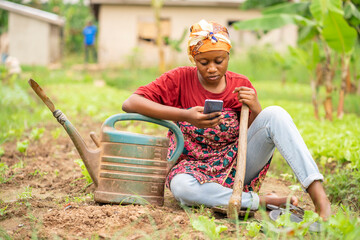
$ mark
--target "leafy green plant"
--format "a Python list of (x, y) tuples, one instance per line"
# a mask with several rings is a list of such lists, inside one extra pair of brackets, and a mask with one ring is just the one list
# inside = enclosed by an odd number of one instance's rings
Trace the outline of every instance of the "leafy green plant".
[(42, 137), (45, 130), (45, 128), (33, 128), (30, 134), (31, 139), (35, 140), (39, 140)]
[(227, 230), (228, 229), (226, 226), (222, 225), (217, 226), (214, 220), (216, 219), (214, 217), (210, 218), (205, 216), (200, 215), (199, 217), (195, 218), (191, 218), (191, 222), (192, 226), (194, 229), (202, 232), (211, 239), (219, 239), (220, 237), (220, 233)]
[(75, 162), (76, 163), (79, 165), (82, 171), (80, 172), (82, 173), (84, 177), (83, 180), (84, 178), (87, 182), (89, 184), (93, 182), (90, 175), (87, 170), (85, 165), (81, 159), (76, 159)]
[(358, 239), (360, 232), (360, 220), (357, 214), (351, 212), (348, 208), (341, 204), (340, 208), (335, 215), (331, 216), (329, 220), (324, 223), (325, 231), (325, 239)]
[(318, 214), (314, 212), (305, 210), (304, 216), (302, 221), (298, 223), (296, 222), (291, 221), (290, 216), (291, 216), (291, 212), (287, 212), (279, 217), (276, 221), (276, 227), (286, 227), (293, 230), (294, 231), (296, 236), (303, 236), (307, 233), (310, 226), (313, 223), (320, 220), (320, 218)]
[(28, 148), (29, 144), (29, 140), (25, 140), (21, 142), (19, 140), (17, 143), (17, 150), (21, 153), (26, 154), (26, 152)]
[(6, 210), (8, 206), (9, 205), (4, 206), (6, 207), (0, 208), (0, 216), (4, 216), (5, 215), (7, 211)]
[(32, 198), (32, 187), (28, 186), (26, 186), (23, 192), (18, 195), (18, 199), (21, 200), (27, 200), (31, 198)]
[(260, 231), (261, 227), (261, 226), (258, 222), (254, 221), (253, 221), (248, 224), (247, 223), (246, 230), (248, 231), (247, 235), (250, 237), (254, 237), (258, 235)]

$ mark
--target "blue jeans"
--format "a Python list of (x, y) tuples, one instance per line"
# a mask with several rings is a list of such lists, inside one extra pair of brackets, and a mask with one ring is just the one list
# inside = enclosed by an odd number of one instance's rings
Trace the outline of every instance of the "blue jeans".
[[(301, 136), (289, 114), (283, 108), (276, 106), (272, 106), (266, 108), (259, 114), (251, 125), (248, 130), (247, 142), (247, 156), (246, 163), (245, 184), (250, 183), (253, 178), (255, 178), (265, 165), (273, 154), (276, 147), (293, 171), (305, 191), (314, 180), (323, 180), (323, 175), (319, 173), (318, 168)], [(215, 206), (227, 206), (232, 193), (232, 189), (224, 187), (217, 183), (207, 183), (201, 184), (192, 176), (188, 174), (178, 174), (172, 180), (170, 184), (171, 191), (176, 199), (182, 204), (187, 205), (196, 205), (203, 204), (210, 207)], [(259, 196), (253, 192), (242, 192), (242, 208), (254, 210), (258, 209), (259, 203)]]

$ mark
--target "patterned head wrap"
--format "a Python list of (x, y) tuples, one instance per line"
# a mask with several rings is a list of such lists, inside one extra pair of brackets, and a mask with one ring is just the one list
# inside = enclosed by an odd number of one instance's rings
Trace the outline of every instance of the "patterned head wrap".
[(209, 51), (218, 50), (223, 50), (229, 52), (231, 47), (231, 43), (229, 38), (229, 34), (227, 28), (217, 23), (213, 22), (207, 22), (206, 20), (202, 20), (190, 27), (190, 33), (188, 43), (188, 55), (191, 62), (195, 65), (194, 56), (200, 53)]

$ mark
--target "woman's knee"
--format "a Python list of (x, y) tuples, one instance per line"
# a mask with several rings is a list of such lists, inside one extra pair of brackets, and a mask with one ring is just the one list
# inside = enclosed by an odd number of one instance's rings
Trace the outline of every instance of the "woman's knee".
[(180, 199), (184, 200), (190, 197), (190, 198), (194, 198), (198, 192), (198, 187), (197, 185), (199, 184), (196, 179), (192, 176), (188, 174), (178, 174), (171, 180), (170, 184), (170, 188), (172, 193), (176, 199), (180, 200)]
[(284, 120), (291, 120), (292, 122), (292, 119), (288, 112), (286, 110), (279, 106), (269, 106), (262, 110), (260, 114), (261, 114), (262, 117), (277, 121), (279, 120), (283, 121)]

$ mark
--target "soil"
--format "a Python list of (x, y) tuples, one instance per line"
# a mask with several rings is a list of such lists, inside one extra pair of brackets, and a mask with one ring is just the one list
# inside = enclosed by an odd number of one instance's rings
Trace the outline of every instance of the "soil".
[[(94, 185), (89, 185), (82, 175), (80, 167), (73, 161), (80, 158), (72, 142), (63, 129), (58, 137), (54, 137), (55, 129), (62, 128), (54, 119), (55, 122), (38, 127), (44, 127), (45, 131), (42, 137), (37, 141), (31, 140), (25, 155), (16, 150), (16, 140), (2, 144), (5, 151), (0, 162), (8, 165), (9, 169), (3, 177), (9, 179), (0, 185), (0, 237), (9, 236), (13, 239), (29, 239), (33, 238), (54, 239), (147, 239), (207, 239), (206, 235), (192, 228), (190, 218), (199, 214), (211, 215), (210, 209), (197, 208), (189, 209), (190, 213), (181, 208), (168, 189), (165, 190), (165, 199), (164, 206), (140, 205), (113, 205), (96, 203), (93, 199)], [(292, 192), (289, 188), (290, 183), (271, 177), (267, 177), (259, 194), (274, 193), (281, 195), (287, 195)], [(96, 148), (94, 144), (88, 135), (90, 131), (98, 129), (100, 132), (101, 123), (94, 123), (90, 119), (86, 119), (75, 125), (85, 140), (89, 147)], [(220, 235), (236, 239), (236, 225), (223, 216), (215, 214), (217, 224), (223, 224), (229, 229)], [(301, 207), (308, 210), (313, 210), (311, 202), (307, 194), (301, 191), (296, 191), (295, 195), (299, 197)], [(241, 234), (246, 234), (245, 224), (241, 224)], [(257, 212), (254, 219), (262, 219), (261, 213)]]

